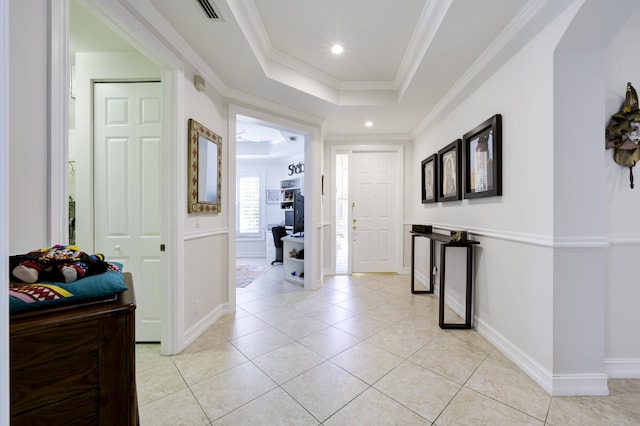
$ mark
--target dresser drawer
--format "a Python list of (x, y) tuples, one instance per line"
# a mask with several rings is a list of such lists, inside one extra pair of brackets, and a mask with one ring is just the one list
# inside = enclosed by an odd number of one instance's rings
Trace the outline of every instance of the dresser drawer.
[(28, 365), (24, 365), (19, 369), (13, 370), (10, 383), (12, 408), (15, 413), (33, 409), (37, 407), (63, 401), (87, 392), (96, 391), (98, 387), (98, 351), (78, 353), (71, 353), (64, 357), (50, 359), (45, 362), (39, 362)]
[(77, 426), (96, 425), (100, 424), (98, 415), (99, 411), (98, 402), (98, 397), (95, 391), (82, 394), (70, 399), (44, 406), (22, 413), (12, 413), (12, 424), (17, 425), (33, 425), (52, 426), (56, 425), (65, 426)]
[[(11, 364), (14, 369), (27, 368), (41, 364), (48, 364), (54, 367), (52, 356), (55, 360), (64, 362), (65, 357), (74, 354), (97, 351), (99, 326), (98, 320), (78, 323), (68, 323), (56, 326), (30, 329), (11, 334), (10, 339)], [(44, 352), (42, 348), (48, 348)]]
[(12, 316), (10, 326), (10, 380), (11, 424), (20, 425), (134, 425), (138, 422), (135, 380), (135, 301), (131, 276), (125, 272), (124, 277), (130, 290), (118, 294), (117, 300), (104, 303), (88, 303)]

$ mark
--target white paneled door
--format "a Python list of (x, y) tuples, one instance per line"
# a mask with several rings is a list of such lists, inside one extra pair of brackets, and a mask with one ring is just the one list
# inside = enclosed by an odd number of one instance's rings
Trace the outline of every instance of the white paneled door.
[(353, 152), (352, 158), (353, 162), (350, 190), (351, 210), (350, 233), (352, 241), (352, 273), (397, 272), (399, 255), (399, 245), (400, 237), (398, 231), (398, 195), (402, 189), (399, 184), (398, 171), (398, 152)]
[(161, 83), (156, 82), (94, 83), (94, 196), (95, 218), (95, 252), (104, 254), (109, 260), (124, 263), (124, 270), (133, 273), (137, 306), (136, 313), (136, 340), (148, 342), (160, 341), (161, 331), (161, 264), (162, 196), (161, 191), (162, 137)]

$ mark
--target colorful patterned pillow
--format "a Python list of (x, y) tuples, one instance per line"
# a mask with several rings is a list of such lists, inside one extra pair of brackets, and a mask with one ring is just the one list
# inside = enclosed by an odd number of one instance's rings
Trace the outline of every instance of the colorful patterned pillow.
[(9, 283), (10, 307), (10, 312), (15, 313), (86, 300), (97, 300), (109, 298), (128, 289), (124, 281), (121, 271), (122, 265), (118, 263), (109, 263), (109, 270), (101, 274), (88, 276), (70, 283), (52, 282), (43, 282), (31, 284), (19, 283)]

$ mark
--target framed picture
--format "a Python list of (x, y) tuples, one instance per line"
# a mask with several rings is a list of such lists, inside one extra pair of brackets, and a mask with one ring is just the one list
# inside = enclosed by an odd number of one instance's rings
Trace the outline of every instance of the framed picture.
[(464, 198), (469, 199), (502, 195), (501, 134), (501, 114), (496, 114), (463, 136), (464, 176), (465, 181)]
[(438, 201), (453, 201), (461, 199), (461, 158), (460, 154), (461, 144), (461, 139), (457, 139), (442, 149), (438, 151), (439, 167), (437, 193)]
[(438, 201), (437, 186), (438, 188), (438, 176), (437, 172), (438, 168), (437, 159), (438, 154), (433, 154), (421, 162), (421, 177), (422, 181), (421, 188), (421, 197), (422, 203), (433, 203)]
[(193, 119), (189, 119), (188, 126), (189, 172), (188, 187), (188, 213), (219, 213), (221, 209), (222, 145), (222, 138)]
[(266, 203), (269, 204), (279, 204), (280, 202), (280, 190), (276, 189), (267, 189), (266, 192)]

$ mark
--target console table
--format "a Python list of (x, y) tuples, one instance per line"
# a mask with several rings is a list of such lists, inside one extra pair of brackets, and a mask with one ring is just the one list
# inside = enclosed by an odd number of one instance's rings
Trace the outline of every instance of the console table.
[[(473, 277), (473, 247), (480, 242), (470, 240), (456, 241), (451, 241), (450, 236), (448, 235), (436, 233), (420, 233), (409, 231), (412, 237), (411, 246), (411, 290), (413, 294), (427, 293), (432, 294), (434, 290), (434, 276), (433, 271), (435, 260), (435, 248), (436, 242), (441, 242), (440, 273), (439, 318), (439, 326), (443, 329), (467, 329), (471, 328), (472, 303), (473, 297), (472, 291)], [(454, 247), (466, 248), (466, 278), (465, 323), (455, 323), (445, 322), (444, 318), (445, 296), (445, 277), (446, 251), (448, 247)], [(430, 239), (430, 256), (429, 279), (429, 286), (427, 290), (416, 290), (414, 273), (415, 265), (415, 237), (424, 237)]]

